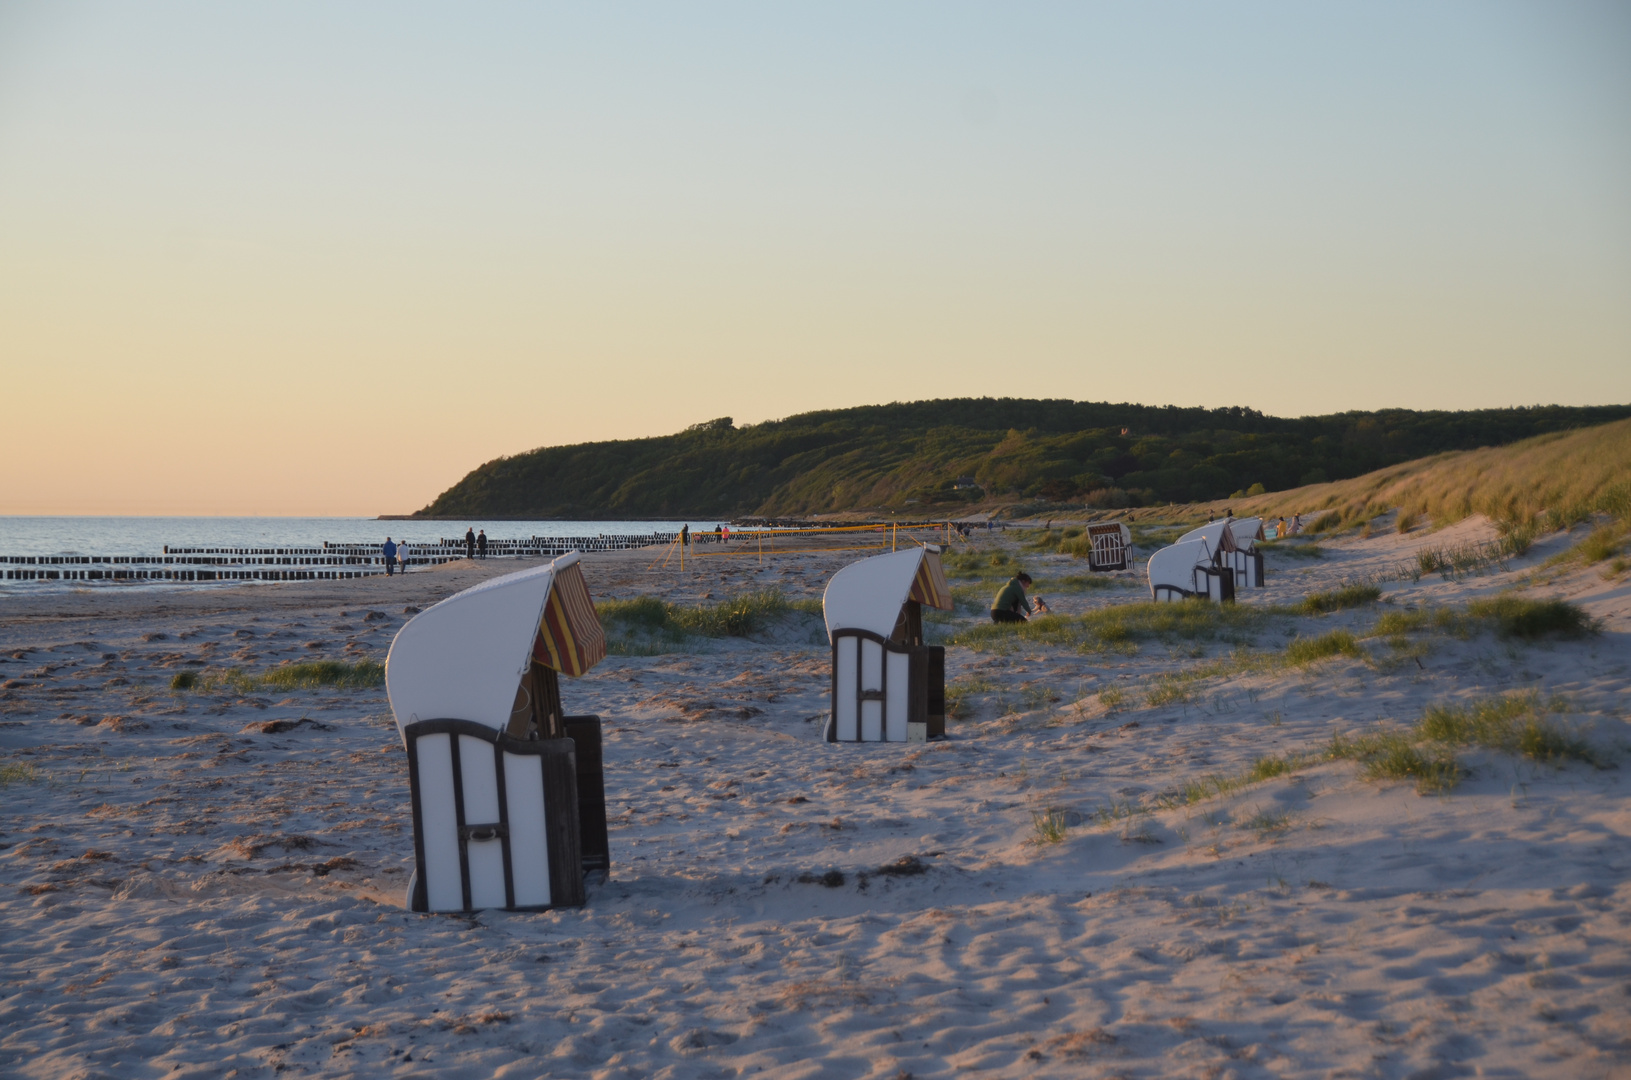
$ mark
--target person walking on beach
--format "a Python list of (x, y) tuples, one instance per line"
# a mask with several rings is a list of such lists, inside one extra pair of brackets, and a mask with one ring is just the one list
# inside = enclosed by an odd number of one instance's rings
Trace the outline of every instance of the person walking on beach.
[(388, 577), (393, 575), (398, 547), (388, 535), (382, 547), (383, 559)]
[(1033, 609), (1031, 602), (1026, 598), (1026, 590), (1032, 583), (1031, 577), (1022, 571), (1007, 582), (997, 594), (991, 605), (990, 615), (992, 623), (1013, 623), (1026, 622)]
[(1287, 523), (1283, 516), (1278, 518), (1276, 530), (1276, 539), (1282, 539), (1287, 536)]
[(467, 532), (465, 538), (465, 543), (467, 555), (467, 559), (474, 559), (475, 555), (475, 544), (476, 540), (474, 532), (472, 528), (467, 528)]
[(680, 537), (681, 547), (689, 546), (689, 542), (690, 536), (688, 523), (682, 526)]
[(722, 525), (722, 542), (728, 543), (730, 535), (730, 529), (728, 525)]
[(715, 533), (716, 535), (716, 543), (723, 543), (723, 525), (716, 525)]
[(479, 558), (484, 559), (487, 557), (487, 548), (488, 544), (484, 528), (479, 532), (476, 540)]

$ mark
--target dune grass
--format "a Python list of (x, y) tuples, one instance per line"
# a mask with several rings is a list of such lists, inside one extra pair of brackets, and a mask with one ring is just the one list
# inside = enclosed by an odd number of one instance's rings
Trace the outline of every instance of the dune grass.
[(1326, 749), (1328, 758), (1357, 760), (1361, 765), (1361, 774), (1369, 779), (1415, 780), (1420, 793), (1445, 792), (1456, 785), (1464, 771), (1454, 756), (1455, 747), (1484, 748), (1551, 764), (1570, 760), (1601, 765), (1601, 754), (1549, 715), (1567, 710), (1567, 703), (1558, 697), (1543, 703), (1537, 692), (1529, 691), (1461, 704), (1429, 706), (1411, 728), (1375, 730), (1355, 736), (1337, 735)]
[(1489, 623), (1499, 636), (1534, 639), (1548, 637), (1576, 638), (1598, 632), (1598, 623), (1574, 603), (1559, 599), (1540, 600), (1510, 595), (1472, 601), (1467, 608), (1469, 617)]
[(1567, 701), (1555, 698), (1544, 703), (1535, 691), (1484, 699), (1460, 706), (1442, 705), (1429, 706), (1415, 729), (1421, 737), (1450, 745), (1476, 746), (1514, 754), (1545, 762), (1573, 760), (1596, 764), (1600, 758), (1590, 745), (1569, 732), (1547, 714), (1567, 711)]
[(1216, 604), (1199, 599), (1173, 603), (1138, 602), (1101, 608), (1076, 616), (1051, 615), (1016, 624), (985, 624), (959, 629), (948, 642), (978, 650), (1008, 647), (1018, 643), (1061, 646), (1087, 652), (1130, 647), (1143, 640), (1175, 641), (1209, 639), (1227, 635), (1240, 639), (1261, 629), (1273, 618), (1286, 614), (1285, 609), (1254, 605)]
[(1489, 630), (1504, 638), (1540, 639), (1547, 638), (1576, 638), (1599, 632), (1599, 623), (1577, 605), (1561, 599), (1535, 599), (1508, 594), (1474, 601), (1464, 608), (1452, 607), (1414, 608), (1385, 612), (1372, 627), (1369, 637), (1399, 637), (1413, 632), (1434, 631), (1465, 638), (1481, 630)]
[(778, 590), (764, 589), (745, 593), (711, 604), (689, 605), (676, 604), (648, 595), (626, 600), (602, 601), (596, 604), (597, 615), (608, 632), (608, 650), (614, 652), (640, 651), (642, 643), (631, 639), (642, 635), (678, 645), (688, 636), (719, 638), (749, 636), (763, 629), (776, 619), (794, 611), (821, 615), (821, 603), (815, 600), (791, 600)]
[(385, 665), (371, 660), (352, 662), (323, 660), (289, 663), (253, 675), (240, 668), (203, 672), (181, 672), (171, 678), (171, 690), (226, 691), (244, 694), (269, 690), (284, 691), (324, 687), (347, 688), (377, 688), (384, 684)]
[(1299, 638), (1289, 642), (1283, 653), (1284, 661), (1291, 666), (1302, 666), (1324, 659), (1341, 655), (1363, 658), (1364, 654), (1351, 632), (1344, 630), (1336, 630), (1311, 638)]
[(43, 780), (46, 776), (45, 772), (32, 763), (26, 762), (2, 762), (0, 766), (0, 789), (14, 784), (27, 783)]
[(1328, 758), (1357, 760), (1363, 778), (1377, 780), (1415, 780), (1418, 793), (1427, 794), (1447, 791), (1459, 781), (1461, 770), (1453, 754), (1446, 748), (1435, 746), (1420, 746), (1410, 733), (1396, 731), (1377, 731), (1356, 736), (1336, 735), (1325, 752)]
[(1302, 614), (1317, 615), (1361, 606), (1375, 602), (1381, 595), (1381, 589), (1373, 584), (1351, 583), (1333, 590), (1306, 595), (1299, 606)]
[(1262, 542), (1259, 546), (1265, 553), (1271, 553), (1296, 558), (1318, 559), (1324, 557), (1324, 551), (1317, 543), (1288, 539)]
[(1578, 543), (1573, 550), (1578, 552), (1578, 556), (1587, 566), (1608, 560), (1618, 555), (1625, 538), (1624, 529), (1615, 524), (1608, 524), (1596, 528)]
[(1437, 528), (1481, 512), (1497, 523), (1509, 541), (1508, 554), (1520, 554), (1537, 527), (1554, 530), (1590, 520), (1593, 514), (1604, 514), (1631, 525), (1631, 482), (1626, 479), (1626, 463), (1631, 461), (1631, 419), (1591, 427), (1542, 435), (1504, 446), (1445, 453), (1396, 465), (1351, 479), (1248, 498), (1235, 507), (1238, 516), (1266, 516), (1325, 513), (1310, 525), (1310, 531), (1329, 532), (1358, 526), (1398, 507), (1401, 522), (1428, 520)]

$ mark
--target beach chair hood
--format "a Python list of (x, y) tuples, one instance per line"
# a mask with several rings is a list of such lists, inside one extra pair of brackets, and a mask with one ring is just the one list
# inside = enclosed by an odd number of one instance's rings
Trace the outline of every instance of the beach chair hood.
[(1230, 527), (1229, 532), (1233, 543), (1238, 550), (1248, 552), (1253, 550), (1257, 541), (1266, 539), (1263, 528), (1263, 518), (1241, 518), (1234, 520)]
[(605, 656), (605, 640), (578, 563), (579, 556), (573, 552), (544, 566), (499, 577), (458, 593), (415, 616), (397, 634), (386, 661), (386, 689), (399, 730), (415, 722), (436, 719), (464, 719), (501, 732), (509, 721), (519, 682), (534, 659), (567, 675), (582, 675)]
[(910, 600), (942, 610), (952, 610), (953, 602), (940, 560), (939, 548), (932, 544), (860, 560), (841, 569), (830, 580), (823, 596), (823, 610), (829, 637), (838, 629), (862, 629), (886, 638), (893, 632), (905, 603)]
[(1221, 551), (1235, 551), (1234, 539), (1230, 519), (1222, 519), (1189, 531), (1178, 538), (1175, 545), (1197, 540), (1204, 540), (1208, 546), (1208, 554), (1215, 555)]

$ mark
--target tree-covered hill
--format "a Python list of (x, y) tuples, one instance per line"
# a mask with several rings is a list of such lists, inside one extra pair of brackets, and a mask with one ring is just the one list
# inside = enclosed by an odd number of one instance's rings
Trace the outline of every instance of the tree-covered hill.
[(1047, 400), (979, 398), (925, 401), (814, 412), (737, 428), (728, 417), (695, 425), (674, 435), (543, 448), (481, 464), (416, 517), (613, 518), (805, 514), (884, 508), (938, 512), (996, 500), (1026, 499), (1110, 507), (1210, 500), (1350, 477), (1440, 451), (1500, 445), (1545, 432), (1583, 427), (1631, 416), (1631, 406), (1573, 407), (1552, 406), (1456, 412), (1389, 410), (1286, 419), (1239, 407), (1204, 409)]

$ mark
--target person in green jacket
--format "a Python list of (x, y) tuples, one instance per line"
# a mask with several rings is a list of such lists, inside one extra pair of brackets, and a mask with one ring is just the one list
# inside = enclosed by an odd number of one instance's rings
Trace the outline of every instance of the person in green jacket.
[(992, 602), (990, 614), (993, 623), (1026, 622), (1033, 609), (1026, 595), (1026, 590), (1032, 583), (1031, 576), (1022, 571), (1003, 586)]

